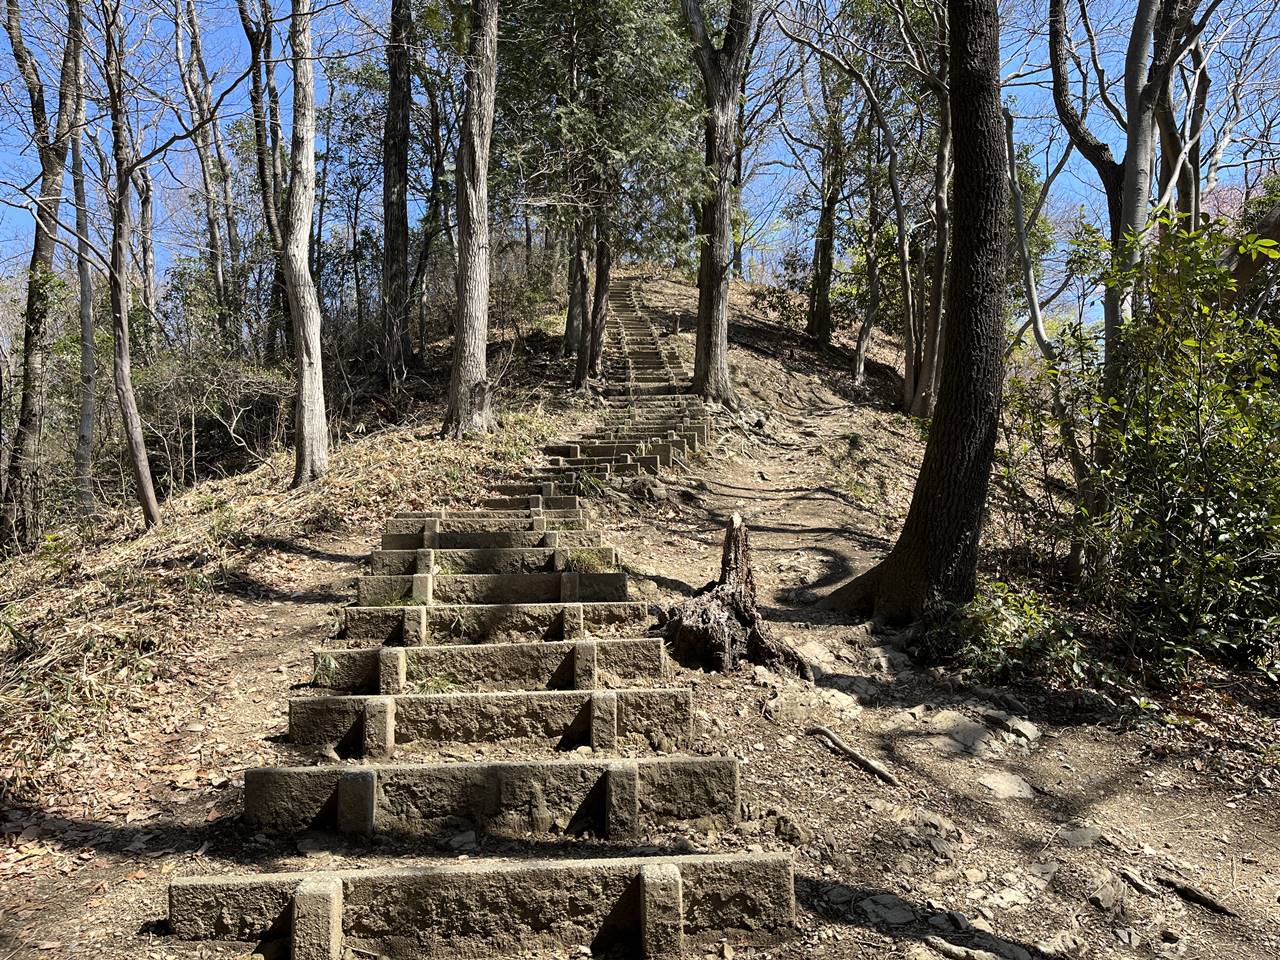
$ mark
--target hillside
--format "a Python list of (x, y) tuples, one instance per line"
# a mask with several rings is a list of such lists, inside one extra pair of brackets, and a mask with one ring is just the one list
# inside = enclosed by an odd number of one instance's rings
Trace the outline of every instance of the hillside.
[[(891, 410), (895, 345), (886, 337), (873, 343), (870, 391), (852, 390), (844, 350), (814, 351), (799, 334), (756, 312), (748, 291), (737, 288), (729, 357), (745, 408), (717, 418), (713, 441), (684, 471), (645, 483), (608, 486), (590, 501), (593, 521), (625, 555), (633, 597), (666, 608), (717, 575), (723, 526), (738, 511), (751, 531), (761, 603), (771, 626), (819, 668), (812, 685), (756, 667), (725, 676), (680, 670), (699, 707), (693, 753), (737, 755), (742, 765), (743, 818), (734, 829), (661, 831), (647, 841), (653, 852), (786, 851), (795, 857), (798, 930), (751, 953), (731, 939), (715, 946), (713, 956), (961, 958), (1116, 955), (1270, 958), (1280, 953), (1280, 812), (1276, 812), (1274, 759), (1225, 748), (1213, 732), (1143, 721), (1085, 690), (998, 689), (911, 662), (899, 637), (812, 610), (810, 602), (890, 547), (906, 510), (923, 443), (915, 422)], [(285, 493), (282, 458), (243, 476), (199, 486), (168, 506), (169, 525), (143, 536), (122, 520), (107, 540), (79, 543), (69, 533), (4, 571), (9, 643), (31, 647), (22, 676), (3, 687), (4, 756), (11, 799), (0, 820), (0, 956), (187, 957), (237, 955), (232, 947), (177, 943), (163, 933), (169, 875), (226, 871), (264, 862), (279, 870), (324, 868), (336, 857), (330, 846), (306, 836), (296, 843), (246, 830), (239, 822), (244, 766), (273, 762), (281, 753), (282, 700), (311, 681), (311, 648), (326, 645), (372, 543), (369, 532), (396, 511), (459, 502), (598, 410), (594, 400), (565, 398), (566, 363), (542, 357), (504, 383), (500, 431), (482, 444), (434, 440), (439, 409), (425, 405), (410, 423), (345, 442), (327, 479), (300, 493)], [(645, 275), (639, 287), (645, 308), (690, 328), (697, 291), (676, 277)], [(432, 852), (442, 859), (516, 855), (499, 841)], [(840, 751), (837, 741), (878, 760), (895, 783), (871, 776)], [(1275, 705), (1261, 704), (1246, 720), (1274, 743)], [(391, 845), (373, 859), (428, 856)]]

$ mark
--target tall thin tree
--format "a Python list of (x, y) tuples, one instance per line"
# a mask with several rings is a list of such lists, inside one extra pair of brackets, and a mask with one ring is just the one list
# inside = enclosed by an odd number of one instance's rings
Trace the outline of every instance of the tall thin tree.
[(382, 295), (384, 373), (389, 384), (399, 378), (410, 348), (408, 321), (409, 286), (409, 228), (407, 198), (408, 162), (410, 137), (411, 83), (411, 44), (412, 16), (410, 0), (392, 0), (387, 51), (388, 89), (383, 144), (383, 203), (384, 237)]
[(53, 262), (68, 149), (71, 141), (83, 39), (81, 0), (66, 0), (67, 28), (59, 74), (57, 117), (49, 118), (45, 86), (36, 60), (25, 42), (19, 0), (7, 0), (5, 25), (17, 69), (26, 88), (32, 127), (31, 132), (40, 167), (39, 192), (35, 201), (32, 251), (27, 271), (26, 305), (23, 324), (22, 386), (16, 427), (9, 456), (7, 476), (0, 485), (0, 546), (30, 547), (39, 535), (39, 495), (37, 474), (45, 403), (45, 365), (48, 342), (47, 326), (53, 291)]
[(310, 268), (309, 248), (316, 189), (315, 147), (316, 115), (311, 37), (311, 0), (293, 0), (289, 36), (294, 77), (293, 92), (293, 120), (283, 237), (284, 277), (292, 323), (297, 372), (295, 411), (295, 487), (318, 478), (327, 472), (329, 445), (320, 339), (321, 317), (319, 301)]
[(497, 71), (498, 0), (470, 0), (468, 11), (464, 109), (456, 167), (457, 243), (457, 306), (453, 363), (442, 435), (461, 438), (493, 429), (487, 366), (488, 307), (490, 264), (488, 208), (488, 166), (494, 115)]

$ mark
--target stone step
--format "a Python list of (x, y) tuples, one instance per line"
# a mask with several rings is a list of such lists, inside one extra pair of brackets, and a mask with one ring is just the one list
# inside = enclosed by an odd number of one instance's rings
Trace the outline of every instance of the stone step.
[(523, 496), (503, 496), (487, 498), (480, 501), (480, 508), (487, 510), (512, 510), (523, 509), (551, 511), (580, 509), (581, 505), (576, 496), (551, 494), (545, 495), (536, 492)]
[(607, 690), (558, 690), (297, 697), (289, 699), (288, 736), (291, 743), (302, 745), (332, 745), (345, 757), (392, 758), (402, 744), (437, 745), (532, 741), (564, 751), (582, 746), (611, 751), (628, 742), (671, 749), (688, 743), (692, 733), (691, 690), (623, 688)]
[(454, 531), (393, 534), (383, 534), (380, 548), (388, 550), (438, 549), (443, 550), (505, 549), (515, 548), (554, 547), (572, 550), (582, 547), (601, 547), (601, 534), (593, 530), (534, 530), (481, 531)]
[(568, 572), (539, 572), (535, 573), (419, 574), (404, 576), (361, 576), (357, 582), (357, 605), (363, 607), (400, 605), (407, 601), (426, 604), (518, 604), (559, 602), (576, 603), (625, 601), (627, 597), (627, 577), (623, 572), (588, 573)]
[(294, 960), (331, 960), (350, 950), (391, 960), (509, 956), (534, 950), (573, 949), (589, 943), (596, 953), (622, 948), (647, 957), (677, 956), (710, 938), (743, 929), (756, 936), (786, 932), (796, 921), (791, 858), (781, 854), (735, 854), (508, 862), (473, 861), (428, 867), (322, 872), (200, 876), (175, 879), (169, 888), (169, 928), (179, 939), (259, 941), (272, 934), (289, 937)]
[(253, 827), (284, 832), (328, 830), (361, 835), (429, 836), (468, 830), (517, 838), (530, 834), (590, 832), (612, 840), (635, 839), (648, 826), (707, 818), (720, 830), (739, 820), (739, 771), (736, 757), (667, 757), (630, 760), (585, 759), (407, 764), (392, 763), (256, 768), (245, 772), (244, 818)]
[(548, 530), (587, 530), (587, 520), (578, 509), (559, 515), (532, 514), (527, 511), (507, 512), (490, 512), (480, 511), (463, 514), (451, 514), (444, 517), (432, 517), (403, 514), (394, 515), (384, 521), (383, 535), (393, 535), (437, 533)]
[(576, 571), (585, 573), (610, 571), (618, 566), (617, 551), (609, 546), (560, 549), (546, 547), (432, 550), (428, 549), (404, 550), (374, 550), (370, 556), (370, 574), (376, 576), (406, 576), (425, 573), (520, 573)]
[(494, 494), (501, 497), (549, 496), (565, 495), (556, 490), (554, 484), (538, 484), (519, 482), (509, 482), (493, 485), (490, 489)]
[(620, 683), (662, 679), (669, 674), (669, 664), (661, 637), (632, 639), (594, 640), (339, 649), (324, 649), (313, 651), (313, 683), (319, 687), (353, 693), (377, 695), (436, 692), (562, 689), (590, 690)]
[(549, 602), (521, 604), (455, 605), (451, 604), (361, 607), (351, 606), (342, 609), (342, 637), (361, 646), (384, 644), (399, 646), (435, 645), (453, 643), (518, 642), (587, 639), (587, 635), (616, 635), (623, 631), (642, 632), (650, 618), (647, 604), (639, 602), (582, 603)]

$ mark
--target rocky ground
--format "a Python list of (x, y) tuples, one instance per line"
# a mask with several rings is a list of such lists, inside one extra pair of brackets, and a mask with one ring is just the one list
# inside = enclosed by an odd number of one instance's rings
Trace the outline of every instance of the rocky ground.
[[(870, 400), (849, 390), (841, 356), (812, 354), (784, 331), (751, 322), (736, 328), (732, 359), (747, 409), (720, 420), (720, 440), (681, 475), (613, 489), (594, 502), (597, 522), (624, 552), (636, 597), (669, 606), (717, 575), (723, 525), (736, 510), (750, 525), (761, 604), (772, 627), (819, 667), (815, 684), (748, 667), (730, 676), (681, 671), (678, 681), (693, 685), (699, 712), (698, 752), (735, 752), (743, 761), (744, 822), (735, 829), (664, 831), (645, 840), (651, 851), (789, 850), (795, 855), (799, 922), (793, 937), (765, 945), (738, 938), (705, 945), (711, 957), (990, 958), (1124, 956), (1273, 958), (1280, 955), (1280, 822), (1273, 766), (1199, 740), (1195, 731), (1138, 722), (1086, 692), (988, 688), (916, 665), (904, 651), (907, 639), (813, 611), (811, 601), (888, 548), (904, 515), (923, 442), (912, 422), (873, 402), (889, 368), (873, 363)], [(168, 876), (239, 869), (249, 862), (286, 870), (323, 868), (345, 852), (324, 836), (288, 844), (241, 829), (236, 815), (242, 767), (282, 757), (283, 698), (310, 678), (310, 649), (324, 643), (373, 539), (365, 517), (356, 529), (291, 537), (257, 554), (229, 587), (209, 589), (188, 614), (199, 627), (187, 652), (163, 661), (144, 696), (114, 719), (110, 738), (84, 737), (72, 746), (64, 788), (39, 803), (0, 811), (0, 958), (55, 956), (154, 958), (237, 955), (230, 946), (175, 943), (163, 935)], [(418, 861), (513, 854), (512, 844), (459, 834), (428, 850), (383, 848), (378, 858)], [(653, 310), (688, 314), (689, 287), (656, 278), (645, 289)], [(1274, 742), (1278, 704), (1273, 701), (1255, 711)], [(872, 774), (850, 754), (872, 761)]]

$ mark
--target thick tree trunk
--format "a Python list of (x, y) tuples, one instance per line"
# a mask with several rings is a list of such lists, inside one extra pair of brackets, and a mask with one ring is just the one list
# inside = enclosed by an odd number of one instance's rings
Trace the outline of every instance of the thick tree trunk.
[(737, 403), (728, 368), (728, 301), (732, 252), (732, 226), (733, 204), (731, 174), (736, 114), (722, 96), (713, 97), (708, 91), (706, 163), (712, 177), (711, 194), (704, 199), (700, 232), (699, 297), (693, 390), (704, 398), (733, 407)]
[(409, 230), (407, 192), (411, 97), (410, 40), (412, 17), (410, 0), (392, 0), (387, 51), (388, 89), (383, 145), (383, 174), (384, 249), (382, 295), (384, 326), (384, 371), (387, 382), (392, 383), (401, 376), (410, 347), (408, 320), (409, 286), (408, 282)]
[(493, 429), (487, 373), (487, 344), (489, 280), (488, 163), (494, 113), (497, 61), (498, 0), (471, 0), (468, 11), (469, 23), (465, 105), (456, 167), (458, 268), (457, 273), (458, 310), (455, 331), (454, 358), (442, 435), (453, 437), (464, 437)]
[(295, 405), (295, 457), (294, 488), (321, 477), (327, 470), (329, 445), (320, 339), (321, 319), (320, 307), (309, 263), (309, 242), (315, 198), (315, 108), (311, 40), (311, 0), (293, 0), (290, 24), (290, 43), (294, 75), (293, 94), (293, 120), (283, 254), (284, 271), (293, 327), (294, 348), (297, 365), (297, 389)]
[(77, 106), (77, 129), (71, 142), (73, 190), (76, 208), (78, 307), (80, 334), (79, 364), (80, 368), (80, 396), (77, 441), (74, 456), (75, 484), (80, 507), (87, 513), (93, 511), (95, 499), (92, 452), (97, 387), (94, 313), (93, 308), (93, 274), (90, 261), (89, 221), (82, 147), (82, 130), (85, 114), (84, 92), (82, 86)]
[(738, 101), (747, 70), (755, 0), (731, 0), (720, 47), (715, 47), (700, 0), (681, 0), (682, 15), (695, 46), (694, 57), (703, 78), (706, 134), (705, 159), (710, 187), (702, 200), (699, 222), (699, 300), (693, 390), (705, 399), (733, 407), (738, 405), (728, 367), (728, 294), (733, 255), (734, 160), (737, 153)]
[(57, 116), (52, 127), (46, 112), (45, 91), (37, 64), (24, 42), (18, 0), (8, 0), (5, 24), (18, 72), (26, 87), (40, 169), (40, 190), (34, 208), (32, 251), (27, 270), (26, 306), (23, 321), (22, 385), (14, 437), (8, 452), (7, 474), (0, 504), (0, 549), (11, 547), (25, 548), (35, 544), (40, 534), (38, 468), (46, 398), (45, 369), (48, 341), (47, 327), (55, 277), (52, 268), (65, 169), (77, 93), (83, 81), (80, 68), (83, 33), (80, 0), (67, 0), (67, 30), (59, 79)]
[(1003, 378), (1003, 362), (1007, 179), (999, 75), (999, 22), (995, 0), (949, 0), (951, 99), (954, 112), (955, 189), (954, 220), (956, 235), (965, 238), (954, 252), (937, 409), (906, 522), (898, 542), (885, 560), (826, 598), (823, 605), (870, 615), (895, 623), (943, 615), (952, 604), (967, 602), (974, 594), (979, 540), (993, 458)]

